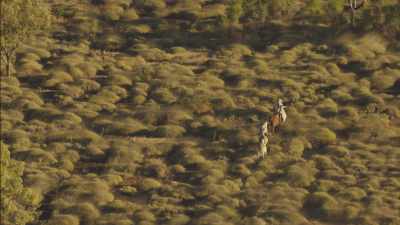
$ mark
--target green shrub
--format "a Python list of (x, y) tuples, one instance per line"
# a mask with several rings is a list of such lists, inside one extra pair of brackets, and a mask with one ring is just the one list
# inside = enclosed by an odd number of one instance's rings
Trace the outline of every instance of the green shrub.
[(349, 149), (347, 147), (334, 145), (330, 145), (325, 148), (325, 150), (327, 153), (337, 157), (344, 157), (348, 155), (349, 153)]
[(382, 71), (382, 70), (376, 72), (375, 71), (370, 80), (372, 88), (377, 90), (379, 91), (383, 91), (393, 86), (396, 80), (400, 78), (400, 70), (387, 69)]
[(223, 56), (239, 58), (243, 56), (251, 56), (252, 54), (252, 50), (247, 47), (246, 45), (238, 44), (233, 44), (226, 49), (222, 49), (220, 52)]
[(101, 36), (101, 38), (96, 41), (98, 41), (97, 44), (100, 48), (110, 51), (114, 51), (120, 49), (125, 43), (125, 39), (119, 35), (112, 33), (114, 34), (105, 33), (105, 34)]
[(101, 130), (106, 134), (128, 135), (136, 132), (146, 130), (146, 126), (143, 125), (140, 121), (127, 117), (119, 119), (116, 120), (112, 118), (99, 118), (94, 121), (94, 125), (99, 129)]
[(123, 178), (119, 175), (113, 174), (107, 174), (102, 176), (102, 179), (106, 181), (108, 185), (113, 186), (118, 185), (123, 182)]
[(139, 146), (135, 145), (130, 145), (126, 146), (121, 143), (120, 145), (113, 145), (110, 150), (108, 161), (109, 164), (119, 166), (132, 164), (134, 166), (138, 163), (142, 162), (144, 157), (142, 151)]
[(244, 219), (243, 222), (244, 225), (267, 225), (267, 224), (263, 219), (259, 217), (253, 216), (254, 217), (249, 217)]
[(185, 128), (182, 127), (177, 125), (162, 125), (164, 126), (159, 126), (155, 131), (155, 135), (159, 137), (166, 137), (173, 138), (180, 137), (184, 135), (186, 131)]
[(132, 85), (132, 81), (130, 79), (123, 75), (115, 74), (110, 76), (109, 75), (109, 79), (108, 84), (113, 85), (118, 85), (122, 86), (126, 85), (128, 86)]
[(210, 74), (203, 74), (201, 78), (201, 81), (205, 83), (208, 87), (213, 88), (223, 88), (225, 84), (224, 80), (221, 79), (214, 75)]
[(238, 175), (244, 176), (246, 177), (251, 175), (252, 173), (250, 169), (245, 165), (247, 164), (237, 164), (239, 165), (235, 165), (233, 170), (235, 171), (233, 172), (240, 174)]
[[(41, 48), (36, 48), (24, 46), (22, 51), (27, 52), (26, 56), (31, 56), (36, 59), (39, 57), (39, 59), (51, 58), (51, 54), (47, 49)], [(37, 59), (36, 61), (38, 61)]]
[(18, 77), (35, 76), (42, 75), (43, 66), (39, 63), (35, 61), (25, 61), (25, 62), (18, 66), (17, 70), (18, 72)]
[(45, 87), (54, 87), (59, 84), (70, 82), (71, 82), (74, 80), (72, 76), (69, 74), (63, 71), (55, 71), (50, 73), (50, 79), (46, 80), (44, 84)]
[(84, 62), (78, 65), (79, 67), (79, 68), (85, 76), (85, 78), (94, 78), (96, 75), (98, 70), (99, 70), (103, 69), (101, 65), (89, 59)]
[(124, 11), (123, 7), (120, 6), (116, 4), (107, 4), (103, 7), (103, 11), (105, 19), (111, 21), (115, 21), (119, 20), (122, 15), (123, 15)]
[(202, 216), (195, 221), (195, 225), (206, 225), (215, 224), (219, 224), (232, 225), (229, 223), (227, 223), (223, 216), (218, 214), (215, 212), (210, 212), (203, 216)]
[(169, 89), (165, 88), (159, 88), (152, 92), (151, 96), (157, 101), (161, 103), (168, 104), (169, 104), (173, 103), (177, 101), (177, 99), (174, 95)]
[(185, 173), (186, 171), (186, 169), (183, 165), (177, 164), (173, 166), (172, 166), (171, 170), (175, 173)]
[(79, 129), (71, 130), (59, 130), (49, 133), (49, 134), (46, 138), (46, 140), (51, 142), (54, 141), (63, 141), (68, 142), (72, 141), (77, 142), (87, 142), (96, 141), (102, 138), (97, 134), (96, 133), (82, 128), (77, 128)]
[(158, 189), (162, 186), (160, 182), (155, 179), (150, 178), (146, 178), (144, 179), (143, 179), (140, 185), (141, 190), (146, 191), (154, 190)]
[(254, 72), (255, 71), (244, 68), (231, 68), (224, 70), (222, 73), (222, 78), (223, 78), (225, 83), (232, 86), (236, 86), (239, 87), (239, 83), (254, 76)]
[(324, 100), (317, 105), (317, 107), (320, 113), (324, 116), (331, 116), (335, 115), (338, 111), (338, 107), (336, 103), (336, 102), (329, 98), (325, 98)]
[(134, 225), (133, 221), (125, 215), (121, 213), (108, 213), (104, 215), (96, 221), (96, 224), (101, 225)]
[(80, 86), (70, 85), (60, 84), (58, 87), (61, 93), (67, 96), (74, 98), (78, 98), (84, 95), (84, 90), (79, 87)]
[(168, 168), (162, 160), (158, 159), (151, 159), (146, 162), (145, 170), (146, 174), (145, 175), (147, 176), (161, 178), (165, 177), (165, 176), (169, 173)]
[(286, 179), (290, 185), (292, 185), (295, 187), (301, 187), (305, 188), (311, 185), (311, 184), (315, 179), (314, 175), (316, 171), (315, 170), (315, 169), (308, 165), (292, 165), (287, 168), (286, 173)]
[(228, 94), (223, 91), (221, 92), (216, 92), (216, 93), (218, 97), (215, 97), (211, 99), (211, 102), (215, 110), (230, 110), (235, 108), (236, 106), (236, 104), (232, 97)]
[(30, 137), (27, 132), (24, 131), (19, 129), (14, 129), (16, 130), (11, 130), (10, 132), (3, 134), (6, 139), (10, 145), (11, 148), (14, 149), (28, 149), (32, 144)]
[(355, 201), (359, 201), (366, 197), (367, 195), (367, 193), (362, 189), (358, 187), (351, 187), (346, 189), (345, 189), (339, 193), (340, 194), (338, 195), (347, 200)]
[(131, 22), (135, 20), (139, 19), (139, 17), (135, 9), (134, 8), (130, 8), (130, 9), (125, 10), (123, 14), (122, 15), (122, 20), (126, 22)]
[(291, 155), (295, 157), (302, 157), (305, 147), (303, 140), (302, 140), (299, 138), (293, 138), (295, 139), (291, 139), (288, 146), (288, 150), (290, 154)]
[(273, 221), (280, 224), (308, 224), (308, 222), (301, 214), (291, 210), (285, 209), (270, 209), (272, 210), (268, 210), (267, 213), (271, 219)]
[(86, 202), (84, 203), (79, 203), (75, 205), (70, 208), (65, 210), (65, 212), (69, 214), (73, 214), (79, 216), (80, 220), (82, 221), (91, 222), (89, 221), (93, 222), (98, 218), (100, 217), (100, 212), (93, 204)]
[(99, 206), (101, 206), (106, 205), (114, 200), (114, 196), (111, 191), (111, 189), (107, 184), (106, 182), (99, 180), (95, 180), (91, 181), (83, 180), (82, 184), (78, 185), (76, 189), (77, 198), (77, 202), (86, 200), (95, 204)]
[(147, 99), (146, 96), (142, 95), (137, 95), (133, 97), (132, 103), (136, 105), (141, 105), (145, 103)]
[(162, 122), (166, 124), (171, 124), (178, 125), (184, 123), (184, 122), (192, 119), (193, 118), (192, 115), (183, 109), (179, 108), (172, 108), (165, 110), (162, 116), (163, 117), (163, 121)]
[(324, 179), (318, 179), (313, 185), (315, 190), (319, 192), (326, 192), (328, 193), (337, 189), (339, 185), (335, 181)]
[(358, 218), (359, 215), (361, 211), (360, 207), (355, 205), (346, 205), (342, 210), (342, 218), (346, 221), (353, 221)]
[(71, 215), (58, 214), (58, 215), (53, 216), (48, 222), (47, 224), (50, 225), (79, 225), (80, 223), (79, 218), (75, 216)]
[(56, 163), (57, 163), (57, 159), (50, 153), (42, 149), (38, 148), (32, 148), (28, 150), (17, 151), (19, 152), (15, 153), (15, 158), (21, 161), (30, 162), (38, 162), (43, 165), (50, 165)]
[(73, 27), (74, 31), (75, 31), (81, 35), (81, 37), (87, 38), (85, 37), (93, 38), (97, 33), (101, 32), (101, 27), (99, 22), (96, 18), (83, 16), (78, 16), (80, 17), (74, 17), (73, 20), (74, 24)]
[(2, 222), (6, 225), (24, 225), (34, 220), (35, 215), (33, 211), (36, 207), (33, 200), (33, 192), (23, 186), (22, 173), (23, 175), (24, 165), (20, 162), (16, 161), (10, 158), (10, 153), (8, 150), (8, 146), (1, 141), (0, 144), (1, 151), (0, 152), (1, 156), (0, 161), (1, 172), (0, 176), (1, 184), (0, 188), (1, 194), (1, 214)]
[[(129, 26), (127, 29), (134, 33), (143, 34), (151, 33), (152, 31), (152, 27), (146, 24), (134, 24), (136, 25)], [(130, 51), (137, 52), (140, 50), (136, 48), (139, 46), (134, 46), (130, 48)], [(149, 55), (145, 54), (148, 53), (150, 53), (145, 50), (146, 51), (142, 52), (145, 57), (147, 55), (148, 58), (146, 59), (150, 59), (153, 58), (149, 56), (151, 56), (151, 54)]]
[(136, 193), (137, 193), (137, 189), (135, 187), (129, 186), (124, 186), (118, 190), (120, 191), (120, 192), (124, 194), (130, 196), (128, 195), (132, 195)]
[(139, 7), (152, 10), (157, 10), (162, 9), (166, 7), (166, 5), (165, 1), (161, 0), (139, 0), (135, 2)]
[(310, 194), (306, 199), (304, 205), (305, 209), (311, 214), (315, 217), (330, 220), (334, 220), (339, 218), (340, 214), (340, 210), (339, 205), (335, 199), (332, 196), (325, 192), (317, 192)]
[(311, 140), (315, 143), (325, 145), (334, 144), (336, 141), (336, 135), (334, 132), (327, 128), (318, 128), (311, 130), (311, 132), (309, 134), (310, 137), (308, 138)]
[(167, 225), (184, 225), (188, 224), (191, 220), (192, 219), (188, 216), (183, 214), (178, 214), (180, 215), (175, 215), (169, 220), (168, 221)]
[(133, 92), (138, 95), (148, 96), (147, 95), (149, 88), (150, 90), (150, 85), (148, 83), (140, 82), (136, 82), (134, 85)]
[[(171, 55), (167, 53), (160, 49), (156, 48), (148, 48), (146, 49), (142, 49), (138, 50), (132, 49), (133, 50), (136, 52), (147, 61), (169, 61), (172, 57)], [(150, 32), (148, 26), (143, 26), (145, 25), (142, 26), (136, 29), (142, 28), (141, 29), (137, 31), (141, 33), (147, 32), (146, 33)]]
[(119, 57), (117, 62), (116, 65), (123, 70), (132, 70), (139, 67), (144, 65), (146, 62), (143, 58), (139, 56), (135, 57), (130, 57), (122, 56), (124, 57)]

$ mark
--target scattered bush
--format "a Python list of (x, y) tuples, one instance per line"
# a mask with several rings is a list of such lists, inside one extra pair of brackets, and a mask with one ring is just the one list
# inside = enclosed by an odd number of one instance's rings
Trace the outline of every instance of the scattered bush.
[(340, 210), (339, 205), (335, 199), (332, 196), (325, 192), (317, 192), (310, 194), (306, 199), (304, 205), (305, 209), (316, 218), (320, 218), (330, 220), (335, 220), (339, 218), (340, 218)]
[(178, 214), (180, 215), (175, 215), (168, 221), (167, 225), (184, 225), (188, 224), (191, 220), (192, 219), (188, 216), (183, 214)]
[(332, 144), (336, 142), (336, 135), (334, 132), (327, 128), (316, 128), (311, 131), (309, 135), (310, 136), (309, 139), (318, 144), (327, 145)]
[(151, 10), (157, 10), (162, 9), (166, 7), (166, 5), (165, 1), (161, 0), (140, 0), (135, 3), (138, 4), (139, 7)]
[(161, 103), (168, 104), (169, 104), (173, 103), (177, 101), (177, 99), (174, 95), (169, 89), (165, 88), (159, 88), (152, 92), (151, 96), (157, 101)]
[(10, 157), (10, 153), (7, 145), (0, 141), (0, 158), (1, 165), (0, 163), (1, 175), (0, 173), (1, 183), (0, 189), (1, 193), (1, 213), (2, 223), (9, 224), (24, 225), (34, 220), (34, 211), (31, 209), (35, 209), (38, 202), (35, 202), (33, 192), (29, 189), (23, 186), (23, 182), (22, 177), (24, 168), (24, 164), (15, 160)]
[(168, 137), (173, 138), (180, 137), (184, 135), (186, 131), (183, 127), (175, 125), (165, 125), (158, 127), (155, 131), (155, 135), (159, 137)]
[(122, 20), (126, 22), (131, 22), (135, 20), (139, 19), (139, 17), (135, 9), (134, 8), (130, 8), (130, 9), (125, 10), (122, 16)]
[(103, 11), (105, 19), (109, 20), (110, 21), (115, 21), (119, 20), (122, 15), (123, 15), (124, 11), (123, 7), (120, 6), (116, 4), (106, 4), (104, 7), (104, 11)]
[(317, 107), (320, 112), (323, 116), (331, 116), (335, 115), (338, 111), (338, 107), (336, 103), (336, 102), (329, 98), (325, 98), (321, 103), (319, 103)]
[(71, 82), (74, 80), (72, 76), (69, 74), (63, 71), (55, 71), (50, 74), (50, 79), (46, 80), (44, 84), (45, 87), (54, 87), (59, 84), (68, 83), (66, 82)]
[(80, 203), (71, 207), (71, 208), (65, 210), (65, 212), (69, 214), (73, 214), (79, 216), (80, 220), (80, 221), (93, 222), (98, 218), (100, 217), (100, 213), (99, 211), (93, 204), (85, 202), (86, 203)]
[(356, 187), (350, 187), (352, 188), (348, 188), (340, 192), (339, 195), (340, 196), (345, 199), (347, 200), (354, 201), (359, 201), (363, 199), (363, 198), (367, 196), (366, 192), (360, 188)]
[(400, 78), (400, 70), (396, 70), (388, 69), (382, 71), (382, 70), (375, 72), (374, 73), (371, 78), (370, 80), (372, 85), (372, 88), (378, 90), (378, 91), (382, 91), (386, 90), (394, 85), (395, 81)]
[(79, 218), (75, 216), (71, 215), (58, 214), (58, 215), (53, 216), (48, 222), (47, 224), (50, 225), (79, 225), (80, 223)]
[(292, 165), (291, 167), (290, 165), (286, 171), (286, 178), (289, 184), (293, 185), (295, 187), (301, 187), (305, 188), (311, 185), (311, 184), (315, 179), (314, 175), (316, 171), (315, 170), (315, 169), (308, 165)]
[(159, 189), (161, 187), (161, 183), (155, 179), (151, 178), (146, 178), (142, 180), (140, 187), (143, 191), (147, 191)]

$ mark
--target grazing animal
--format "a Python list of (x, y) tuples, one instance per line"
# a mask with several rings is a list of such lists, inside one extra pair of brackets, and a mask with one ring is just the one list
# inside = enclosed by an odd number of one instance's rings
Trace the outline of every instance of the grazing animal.
[(270, 128), (272, 133), (278, 132), (277, 131), (278, 129), (280, 125), (281, 125), (286, 122), (287, 116), (287, 115), (284, 109), (287, 107), (285, 106), (281, 106), (278, 110), (278, 112), (272, 116), (270, 120), (271, 128)]

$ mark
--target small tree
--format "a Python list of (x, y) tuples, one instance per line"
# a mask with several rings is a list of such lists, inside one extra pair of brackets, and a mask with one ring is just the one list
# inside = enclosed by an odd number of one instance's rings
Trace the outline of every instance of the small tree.
[(231, 0), (226, 10), (226, 18), (230, 26), (239, 24), (239, 20), (243, 13), (242, 2), (242, 0)]
[(0, 212), (1, 216), (1, 224), (8, 225), (23, 225), (34, 220), (34, 212), (27, 209), (29, 206), (33, 206), (33, 196), (30, 190), (23, 187), (22, 181), (21, 177), (23, 172), (23, 163), (14, 160), (10, 158), (10, 153), (7, 147), (4, 143), (0, 141), (0, 182), (1, 204)]
[[(49, 27), (51, 19), (51, 12), (48, 4), (41, 0), (0, 0), (0, 43), (1, 65), (5, 65), (5, 74), (9, 76), (12, 68), (15, 64), (15, 53), (19, 46), (31, 38), (39, 32)], [(3, 70), (1, 70), (1, 75), (3, 74)]]

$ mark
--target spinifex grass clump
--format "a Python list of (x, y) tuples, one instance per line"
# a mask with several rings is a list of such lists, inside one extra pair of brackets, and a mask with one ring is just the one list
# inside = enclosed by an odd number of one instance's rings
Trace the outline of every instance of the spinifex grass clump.
[[(337, 41), (326, 21), (326, 14), (318, 15), (318, 26), (309, 23), (293, 26), (291, 15), (302, 18), (302, 12), (319, 11), (318, 6), (306, 4), (307, 10), (298, 11), (304, 4), (288, 5), (289, 12), (280, 12), (281, 5), (268, 0), (261, 7), (247, 3), (236, 5), (240, 25), (231, 23), (230, 4), (222, 1), (166, 1), (95, 0), (54, 2), (57, 16), (50, 36), (31, 40), (33, 47), (18, 49), (16, 77), (1, 77), (1, 137), (9, 146), (11, 157), (25, 162), (24, 185), (32, 188), (32, 199), (40, 207), (35, 223), (47, 223), (51, 225), (73, 225), (236, 224), (255, 225), (278, 224), (398, 224), (397, 175), (399, 137), (398, 120), (400, 115), (396, 93), (400, 57), (394, 46), (377, 34), (345, 37)], [(287, 120), (269, 138), (270, 152), (263, 158), (257, 158), (260, 125), (269, 119), (279, 98), (286, 104)], [(341, 25), (340, 33), (348, 33), (347, 28)], [(274, 22), (284, 17), (285, 22)]]

